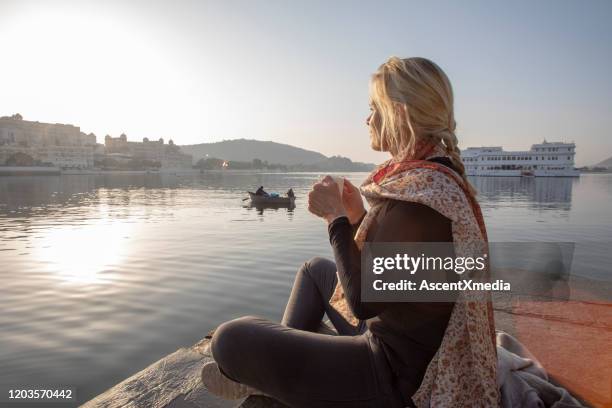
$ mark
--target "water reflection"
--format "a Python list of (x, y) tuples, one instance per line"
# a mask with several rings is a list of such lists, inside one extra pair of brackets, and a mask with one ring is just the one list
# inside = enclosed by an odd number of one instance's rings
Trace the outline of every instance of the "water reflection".
[[(180, 186), (180, 180), (175, 176), (153, 175), (106, 175), (102, 176), (84, 175), (69, 176), (0, 177), (0, 216), (7, 215), (26, 218), (39, 215), (45, 216), (71, 208), (95, 206), (103, 202), (105, 206), (113, 208), (125, 207), (131, 205), (139, 206), (153, 204), (172, 205), (176, 204), (177, 190)], [(125, 215), (125, 210), (118, 214), (111, 212), (108, 216)]]
[(253, 209), (257, 211), (257, 214), (263, 216), (265, 211), (271, 212), (286, 211), (288, 216), (288, 219), (292, 220), (293, 213), (296, 207), (295, 204), (276, 204), (270, 203), (264, 204), (260, 203), (254, 204), (256, 203), (250, 203), (242, 207), (251, 210)]
[(79, 226), (64, 225), (42, 230), (31, 244), (32, 248), (32, 261), (41, 266), (43, 271), (52, 274), (62, 281), (77, 284), (91, 284), (112, 283), (114, 275), (113, 268), (117, 268), (125, 257), (130, 252), (129, 243), (124, 241), (135, 228), (135, 224), (113, 220), (109, 221), (101, 219), (88, 224)]
[(572, 191), (573, 184), (578, 182), (578, 179), (561, 177), (470, 177), (470, 181), (480, 194), (480, 199), (486, 199), (490, 204), (505, 201), (511, 201), (524, 202), (532, 208), (545, 207), (568, 211), (571, 209)]

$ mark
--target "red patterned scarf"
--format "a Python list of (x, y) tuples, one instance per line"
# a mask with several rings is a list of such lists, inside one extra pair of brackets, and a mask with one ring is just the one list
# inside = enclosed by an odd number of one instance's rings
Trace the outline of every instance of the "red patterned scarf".
[[(363, 247), (369, 227), (375, 219), (383, 202), (390, 199), (421, 203), (435, 210), (452, 221), (453, 240), (457, 257), (473, 254), (476, 248), (486, 248), (487, 232), (480, 207), (466, 182), (458, 173), (446, 166), (429, 160), (434, 157), (449, 157), (442, 146), (422, 142), (417, 144), (413, 154), (403, 153), (377, 167), (362, 184), (361, 191), (370, 204), (370, 209), (362, 221), (354, 239), (358, 246)], [(490, 292), (462, 292), (456, 302), (440, 347), (428, 367), (423, 380), (413, 399), (417, 407), (465, 407), (480, 406), (495, 407), (499, 405), (499, 394), (496, 382), (496, 367), (497, 363), (493, 314)]]

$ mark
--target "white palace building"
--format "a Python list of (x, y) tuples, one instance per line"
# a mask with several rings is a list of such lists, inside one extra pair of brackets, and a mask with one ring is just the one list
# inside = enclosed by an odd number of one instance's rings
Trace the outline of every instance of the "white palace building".
[(544, 141), (540, 144), (534, 144), (529, 151), (504, 151), (502, 147), (470, 147), (462, 152), (462, 159), (464, 163), (467, 175), (476, 176), (533, 176), (556, 177), (579, 177), (579, 171), (574, 168), (575, 143), (549, 142)]

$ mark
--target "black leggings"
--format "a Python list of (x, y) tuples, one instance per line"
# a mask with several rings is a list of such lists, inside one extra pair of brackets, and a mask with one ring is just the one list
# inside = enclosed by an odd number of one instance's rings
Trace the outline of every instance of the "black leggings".
[[(367, 331), (363, 322), (356, 329), (328, 304), (337, 282), (335, 263), (322, 258), (313, 258), (299, 269), (281, 324), (250, 316), (229, 321), (219, 326), (212, 339), (212, 353), (222, 372), (231, 379), (249, 385), (293, 407), (403, 407), (401, 393), (393, 385), (393, 376), (378, 339)], [(325, 312), (340, 335), (332, 335), (316, 333), (319, 329)]]

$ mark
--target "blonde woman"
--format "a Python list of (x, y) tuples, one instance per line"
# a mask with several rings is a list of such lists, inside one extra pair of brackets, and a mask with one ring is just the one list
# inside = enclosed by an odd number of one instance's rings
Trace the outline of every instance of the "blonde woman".
[[(253, 317), (246, 317), (225, 323), (218, 328), (212, 340), (212, 352), (216, 362), (204, 366), (202, 380), (210, 391), (226, 398), (239, 398), (252, 393), (263, 393), (294, 407), (498, 407), (499, 396), (496, 384), (496, 354), (492, 309), (487, 293), (462, 293), (451, 303), (361, 303), (361, 250), (364, 242), (452, 242), (453, 253), (460, 256), (487, 241), (486, 230), (474, 192), (466, 178), (456, 138), (452, 88), (447, 76), (436, 64), (426, 59), (392, 57), (377, 69), (370, 82), (371, 115), (367, 118), (372, 149), (391, 153), (392, 158), (375, 169), (358, 189), (346, 181), (342, 196), (330, 176), (315, 184), (309, 195), (309, 211), (327, 221), (335, 261), (318, 258), (306, 262), (298, 272), (281, 324)], [(321, 321), (326, 313), (336, 329), (335, 334), (321, 333)], [(365, 211), (362, 195), (369, 201), (370, 211)]]

